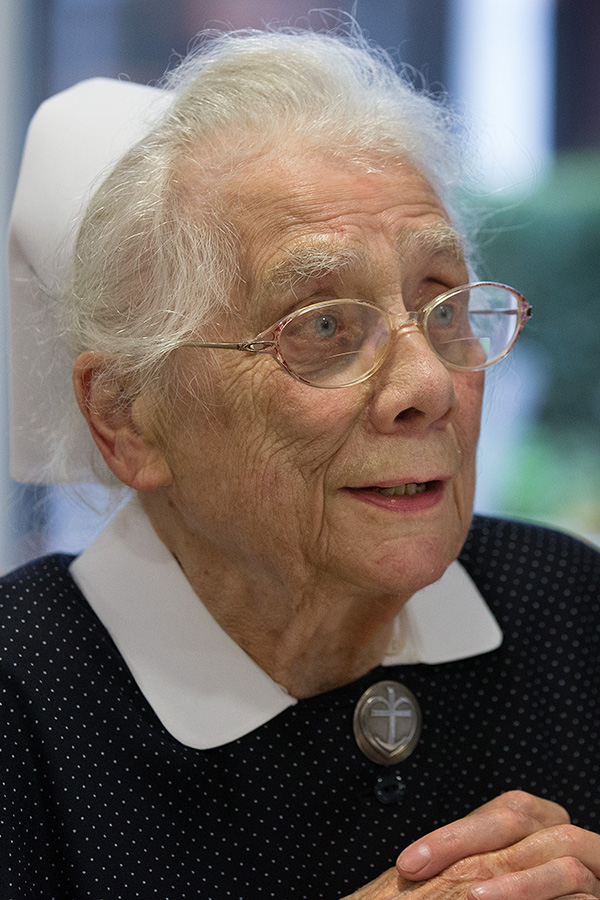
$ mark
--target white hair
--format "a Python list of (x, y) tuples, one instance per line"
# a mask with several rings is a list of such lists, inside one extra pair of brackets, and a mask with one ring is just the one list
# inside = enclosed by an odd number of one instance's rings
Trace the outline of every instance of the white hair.
[[(240, 280), (241, 236), (237, 234), (226, 199), (226, 182), (248, 164), (249, 175), (260, 178), (260, 168), (254, 164), (287, 152), (314, 151), (330, 158), (372, 167), (395, 158), (410, 162), (430, 181), (460, 231), (453, 199), (463, 177), (457, 123), (444, 105), (414, 87), (408, 75), (398, 72), (385, 52), (370, 47), (360, 35), (343, 36), (292, 30), (235, 32), (210, 36), (166, 78), (163, 86), (174, 98), (158, 125), (119, 162), (91, 200), (79, 231), (74, 264), (69, 329), (73, 351), (95, 350), (111, 354), (119, 371), (129, 377), (136, 390), (153, 384), (162, 394), (172, 369), (163, 365), (175, 347), (202, 334), (203, 327), (227, 304)], [(193, 216), (185, 188), (186, 173), (194, 172)]]

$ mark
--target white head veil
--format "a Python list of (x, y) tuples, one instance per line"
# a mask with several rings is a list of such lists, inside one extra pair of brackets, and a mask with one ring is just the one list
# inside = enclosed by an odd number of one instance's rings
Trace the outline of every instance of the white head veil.
[(12, 378), (11, 473), (16, 480), (29, 483), (92, 482), (96, 480), (92, 466), (94, 446), (83, 417), (64, 451), (68, 456), (57, 467), (52, 452), (56, 431), (64, 421), (64, 410), (74, 402), (71, 375), (72, 361), (64, 348), (54, 292), (67, 270), (79, 221), (93, 190), (121, 156), (148, 132), (168, 104), (170, 96), (167, 91), (109, 79), (93, 79), (81, 83), (44, 102), (32, 120), (27, 137), (12, 213), (9, 243)]

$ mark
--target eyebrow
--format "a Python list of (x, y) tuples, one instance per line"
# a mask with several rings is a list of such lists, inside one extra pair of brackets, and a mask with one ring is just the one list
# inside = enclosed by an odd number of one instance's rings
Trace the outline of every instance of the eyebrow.
[(463, 240), (457, 231), (450, 225), (444, 221), (414, 229), (408, 226), (402, 229), (396, 243), (397, 251), (402, 254), (406, 254), (423, 251), (430, 256), (446, 256), (457, 262), (464, 262), (465, 253)]
[[(372, 262), (362, 248), (343, 246), (328, 237), (316, 238), (288, 249), (285, 254), (269, 271), (261, 289), (268, 295), (291, 289), (297, 284), (312, 278), (320, 278), (354, 267), (371, 268)], [(447, 223), (441, 222), (416, 228), (406, 226), (402, 228), (396, 241), (396, 250), (400, 256), (410, 256), (422, 253), (430, 257), (445, 256), (453, 261), (464, 262), (464, 247), (462, 239), (457, 231)]]
[(317, 238), (287, 249), (284, 256), (271, 268), (262, 286), (265, 293), (269, 294), (292, 288), (297, 283), (314, 278), (322, 278), (350, 267), (365, 263), (366, 256), (363, 250), (340, 245), (325, 237)]

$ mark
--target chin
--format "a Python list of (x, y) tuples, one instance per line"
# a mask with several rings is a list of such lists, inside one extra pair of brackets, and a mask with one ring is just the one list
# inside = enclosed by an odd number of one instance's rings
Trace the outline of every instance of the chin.
[(407, 597), (440, 579), (448, 567), (456, 558), (462, 545), (462, 541), (455, 541), (450, 545), (446, 539), (434, 540), (430, 538), (408, 542), (406, 546), (391, 548), (386, 552), (379, 552), (371, 568), (372, 588)]

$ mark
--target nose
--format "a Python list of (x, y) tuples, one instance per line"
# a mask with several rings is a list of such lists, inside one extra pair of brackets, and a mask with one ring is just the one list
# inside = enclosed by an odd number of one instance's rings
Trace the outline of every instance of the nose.
[(372, 377), (372, 392), (368, 414), (374, 427), (377, 431), (389, 433), (410, 429), (412, 433), (421, 431), (425, 433), (430, 427), (442, 427), (456, 415), (459, 405), (452, 374), (432, 351), (414, 320), (405, 324), (394, 334), (389, 352), (382, 366)]

